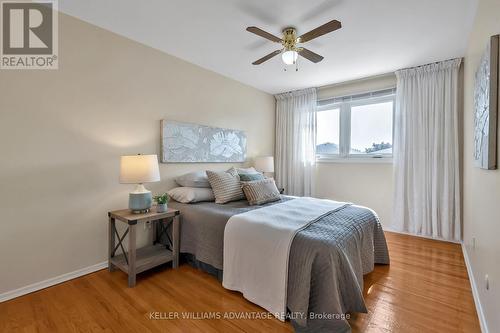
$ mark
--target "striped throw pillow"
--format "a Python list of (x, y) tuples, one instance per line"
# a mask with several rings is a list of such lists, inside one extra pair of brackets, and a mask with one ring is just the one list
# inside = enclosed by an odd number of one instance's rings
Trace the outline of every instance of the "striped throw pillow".
[(281, 199), (280, 193), (276, 186), (274, 179), (271, 178), (267, 179), (259, 180), (247, 182), (242, 182), (242, 188), (245, 195), (250, 205), (259, 205), (270, 202), (277, 201)]
[(241, 188), (240, 181), (237, 171), (233, 168), (226, 171), (217, 172), (213, 171), (206, 171), (208, 179), (214, 193), (215, 197), (215, 202), (219, 204), (223, 204), (228, 202), (240, 200), (245, 197)]

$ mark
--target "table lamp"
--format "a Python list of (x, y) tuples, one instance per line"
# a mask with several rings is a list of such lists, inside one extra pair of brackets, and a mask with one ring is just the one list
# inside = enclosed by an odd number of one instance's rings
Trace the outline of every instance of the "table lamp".
[(144, 187), (143, 183), (155, 182), (160, 181), (160, 176), (157, 155), (139, 155), (125, 156), (121, 156), (120, 171), (120, 183), (125, 184), (137, 184), (135, 190), (129, 194), (129, 209), (134, 213), (144, 213), (148, 212), (152, 205), (152, 193)]
[(256, 157), (254, 161), (254, 166), (256, 170), (262, 172), (265, 176), (265, 173), (274, 173), (274, 160), (273, 156), (262, 156), (260, 157)]

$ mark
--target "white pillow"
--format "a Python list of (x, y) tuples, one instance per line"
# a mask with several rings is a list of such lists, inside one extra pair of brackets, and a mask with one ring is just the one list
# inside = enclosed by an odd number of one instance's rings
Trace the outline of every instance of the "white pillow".
[(187, 187), (179, 187), (172, 189), (167, 192), (169, 196), (173, 199), (178, 202), (185, 203), (191, 203), (205, 201), (215, 201), (215, 197), (213, 192), (211, 188)]
[(186, 187), (207, 188), (211, 187), (207, 177), (207, 175), (205, 171), (198, 171), (196, 172), (191, 172), (175, 178), (175, 181), (178, 185)]
[(251, 167), (247, 168), (236, 168), (236, 170), (238, 173), (239, 174), (244, 173), (249, 174), (253, 174), (260, 173), (254, 167)]

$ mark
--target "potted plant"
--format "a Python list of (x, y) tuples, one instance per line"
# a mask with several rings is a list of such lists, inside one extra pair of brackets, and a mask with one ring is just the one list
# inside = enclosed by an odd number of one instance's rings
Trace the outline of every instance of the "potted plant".
[(153, 199), (157, 203), (156, 207), (156, 211), (159, 213), (165, 212), (167, 210), (167, 206), (169, 199), (169, 197), (167, 193), (163, 193), (163, 194), (155, 196)]

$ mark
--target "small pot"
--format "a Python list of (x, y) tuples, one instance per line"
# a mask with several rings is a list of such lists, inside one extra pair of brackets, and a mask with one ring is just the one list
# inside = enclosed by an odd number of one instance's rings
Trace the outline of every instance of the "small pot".
[(156, 207), (156, 211), (157, 213), (161, 213), (166, 212), (168, 207), (166, 206), (169, 206), (165, 203), (166, 204), (157, 204)]

